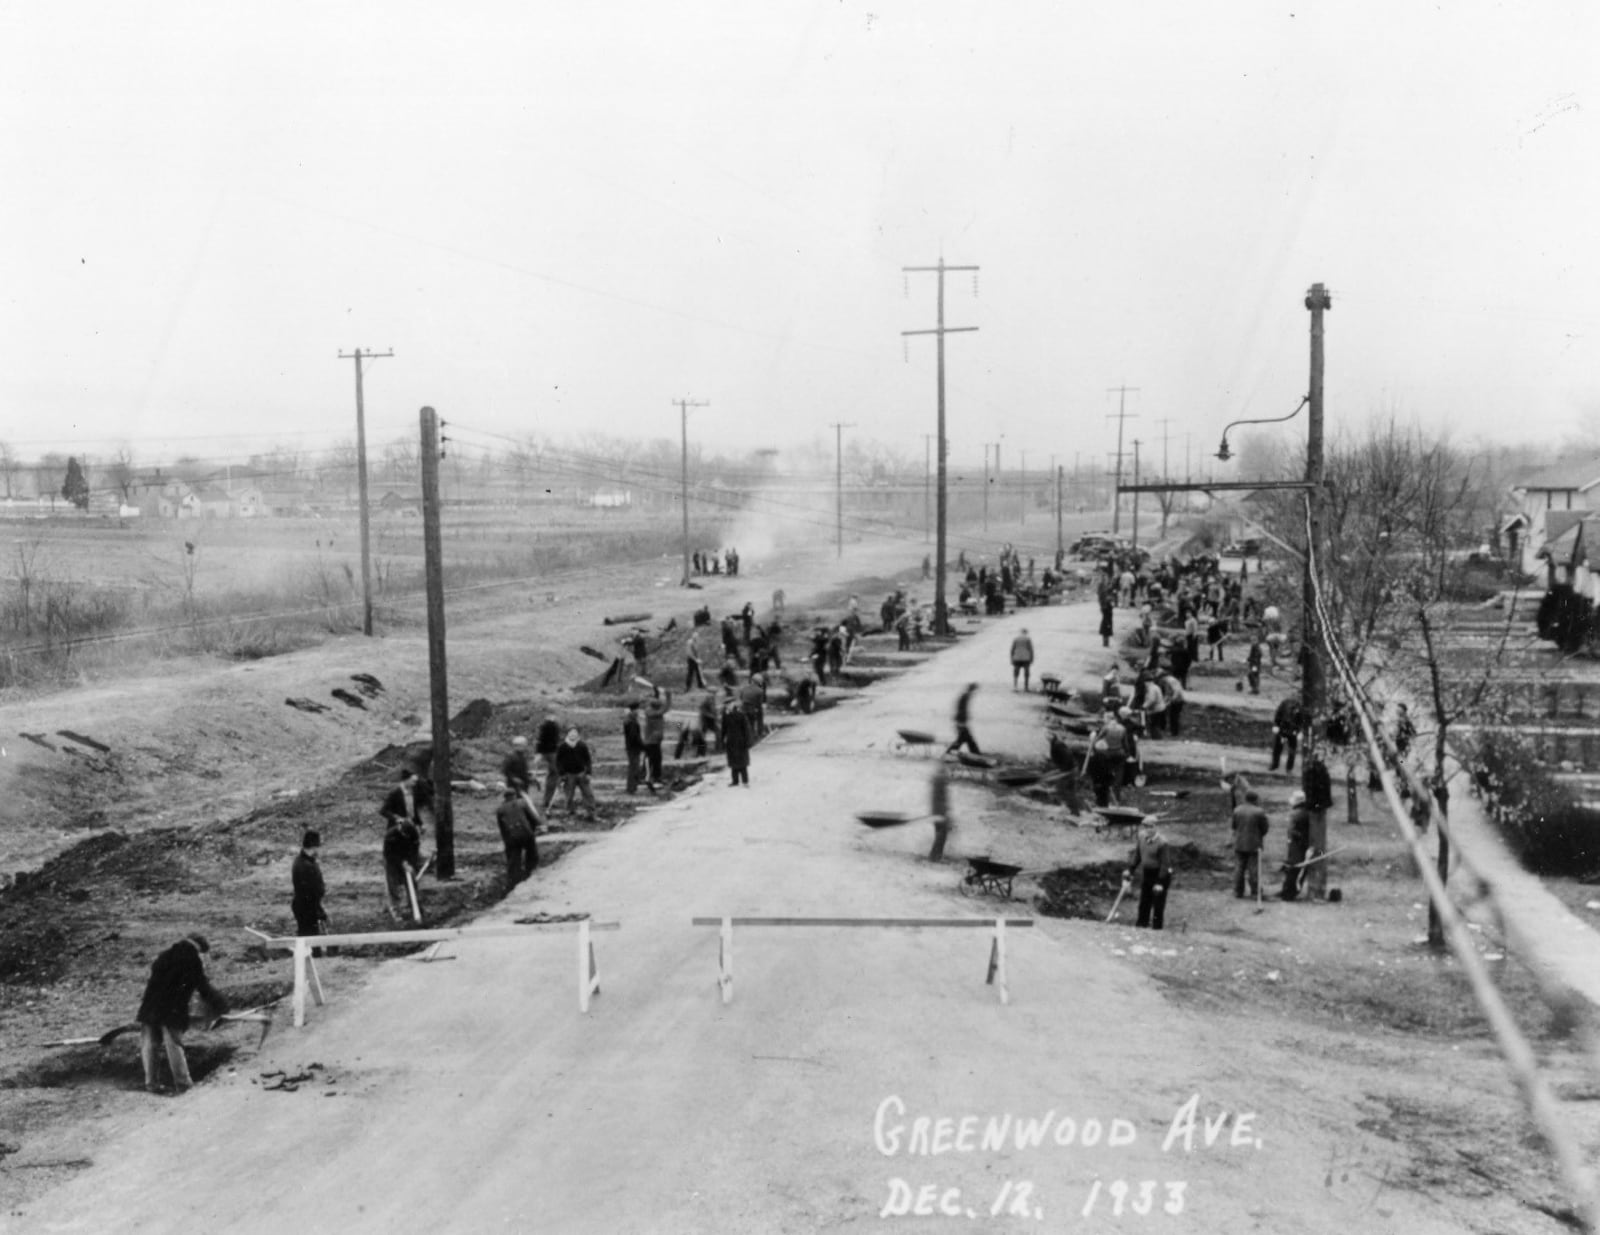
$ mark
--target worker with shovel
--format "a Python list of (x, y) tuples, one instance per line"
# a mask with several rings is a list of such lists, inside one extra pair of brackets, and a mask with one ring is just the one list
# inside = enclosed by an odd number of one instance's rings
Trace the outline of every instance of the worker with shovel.
[(1136, 876), (1141, 883), (1137, 917), (1137, 927), (1163, 930), (1165, 904), (1173, 873), (1170, 858), (1170, 849), (1163, 835), (1152, 821), (1147, 820), (1141, 826), (1129, 859), (1128, 869), (1124, 877), (1124, 888), (1129, 887)]
[(192, 996), (198, 992), (217, 1017), (228, 1010), (227, 1000), (209, 983), (201, 954), (209, 952), (209, 943), (202, 934), (192, 933), (157, 955), (136, 1018), (140, 1027), (145, 1090), (159, 1093), (157, 1047), (164, 1047), (175, 1093), (184, 1093), (192, 1087), (182, 1036), (190, 1027), (189, 1007)]
[(1267, 814), (1260, 804), (1259, 794), (1253, 789), (1247, 789), (1244, 795), (1244, 801), (1234, 809), (1232, 816), (1233, 841), (1237, 864), (1234, 885), (1236, 898), (1244, 898), (1247, 881), (1251, 896), (1260, 897), (1260, 861), (1266, 835), (1270, 826)]

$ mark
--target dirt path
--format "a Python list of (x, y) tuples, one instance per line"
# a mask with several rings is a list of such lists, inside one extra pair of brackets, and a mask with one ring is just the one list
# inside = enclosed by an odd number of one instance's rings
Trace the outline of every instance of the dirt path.
[[(334, 991), (306, 1030), (276, 1033), (252, 1068), (209, 1083), (184, 1101), (152, 1101), (153, 1120), (117, 1136), (88, 1171), (12, 1219), (18, 1231), (486, 1229), (617, 1232), (951, 1229), (952, 1217), (895, 1216), (899, 1203), (949, 1207), (968, 1229), (1115, 1230), (1147, 1223), (1179, 1231), (1456, 1232), (1467, 1226), (1463, 1201), (1372, 1184), (1389, 1143), (1367, 1129), (1356, 1058), (1326, 1034), (1308, 1053), (1304, 1031), (1182, 1011), (1161, 995), (1116, 927), (1047, 921), (1008, 935), (1011, 1005), (983, 981), (990, 942), (982, 930), (746, 929), (735, 935), (735, 1000), (718, 1000), (716, 932), (689, 926), (692, 915), (753, 914), (972, 917), (1021, 909), (957, 896), (958, 867), (928, 865), (918, 827), (871, 833), (851, 819), (860, 808), (912, 808), (924, 802), (929, 764), (890, 750), (897, 727), (945, 730), (959, 684), (981, 681), (973, 725), (987, 748), (1030, 761), (1042, 754), (1041, 699), (1007, 689), (1011, 617), (859, 701), (810, 718), (756, 749), (748, 790), (712, 782), (569, 856), (492, 916), (581, 910), (623, 922), (620, 932), (596, 937), (604, 991), (587, 1017), (577, 1013), (570, 937), (459, 945), (452, 963), (390, 962), (359, 999)], [(1043, 667), (1087, 673), (1100, 654), (1084, 605), (1030, 612)], [(292, 1093), (263, 1091), (260, 1071), (309, 1069), (321, 1079)], [(957, 831), (957, 853), (981, 852), (1005, 838), (980, 820)], [(1163, 1145), (1189, 1099), (1199, 1104), (1193, 1138)], [(1113, 1216), (1116, 1180), (1148, 1217)], [(1049, 1120), (1039, 1144), (1018, 1148), (1018, 1126)], [(1011, 1117), (1004, 1148), (981, 1144), (990, 1123)], [(1188, 945), (1175, 934), (1138, 943), (1174, 954)], [(1366, 1063), (1388, 1060), (1392, 1044), (1372, 1040)]]

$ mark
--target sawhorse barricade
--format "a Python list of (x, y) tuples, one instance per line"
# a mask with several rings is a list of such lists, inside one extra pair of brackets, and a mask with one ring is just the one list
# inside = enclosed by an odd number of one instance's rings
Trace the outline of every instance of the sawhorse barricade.
[(719, 968), (718, 982), (724, 1004), (732, 1003), (733, 991), (732, 959), (734, 926), (756, 927), (927, 928), (987, 929), (993, 932), (986, 984), (997, 985), (1001, 1004), (1009, 1004), (1006, 964), (1005, 935), (1007, 927), (1028, 928), (1034, 925), (1033, 919), (1021, 918), (976, 919), (972, 918), (818, 918), (792, 917), (698, 917), (691, 919), (694, 926), (720, 927)]
[(244, 928), (264, 947), (291, 950), (294, 961), (293, 1021), (296, 1028), (304, 1026), (307, 989), (317, 1007), (327, 1003), (312, 955), (315, 950), (334, 947), (391, 944), (438, 944), (454, 940), (525, 936), (531, 933), (576, 929), (579, 1003), (579, 1012), (588, 1013), (591, 997), (601, 991), (591, 932), (618, 930), (620, 922), (598, 922), (585, 918), (573, 921), (528, 923), (468, 928), (444, 928), (286, 937), (273, 937), (249, 928)]

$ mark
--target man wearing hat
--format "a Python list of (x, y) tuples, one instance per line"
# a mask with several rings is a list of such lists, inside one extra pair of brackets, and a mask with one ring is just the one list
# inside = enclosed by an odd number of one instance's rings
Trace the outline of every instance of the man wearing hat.
[(505, 782), (514, 792), (528, 800), (531, 806), (533, 790), (536, 786), (536, 779), (528, 760), (528, 739), (524, 736), (518, 735), (512, 739), (512, 749), (503, 762), (502, 767), (502, 777)]
[(1311, 818), (1306, 794), (1296, 789), (1291, 796), (1288, 829), (1286, 863), (1284, 869), (1284, 879), (1280, 895), (1284, 901), (1294, 901), (1298, 896), (1306, 857), (1309, 850), (1311, 834)]
[(319, 831), (312, 829), (304, 832), (301, 849), (292, 863), (291, 876), (293, 892), (291, 907), (296, 923), (296, 934), (303, 937), (323, 934), (327, 915), (322, 904), (325, 894), (325, 881), (318, 862), (321, 840)]
[(1165, 839), (1153, 822), (1146, 821), (1140, 828), (1130, 856), (1125, 881), (1126, 886), (1136, 878), (1140, 879), (1140, 894), (1136, 926), (1159, 930), (1163, 929), (1165, 903), (1172, 876), (1169, 847)]
[(496, 820), (504, 844), (507, 867), (507, 892), (532, 873), (539, 863), (535, 834), (535, 829), (543, 825), (535, 807), (508, 783), (503, 790), (502, 800), (496, 811)]
[(192, 1086), (182, 1039), (189, 1026), (189, 1004), (197, 991), (218, 1017), (228, 1010), (227, 1001), (209, 984), (201, 955), (210, 951), (208, 942), (202, 934), (192, 933), (162, 952), (153, 962), (149, 979), (136, 1018), (141, 1028), (141, 1055), (146, 1090), (158, 1093), (157, 1046), (163, 1046), (176, 1093), (183, 1093)]

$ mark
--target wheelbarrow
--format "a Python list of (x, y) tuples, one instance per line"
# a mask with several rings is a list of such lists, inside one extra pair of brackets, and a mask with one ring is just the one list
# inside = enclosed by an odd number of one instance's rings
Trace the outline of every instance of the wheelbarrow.
[(929, 814), (914, 815), (903, 812), (877, 811), (857, 812), (856, 817), (858, 821), (866, 826), (877, 829), (899, 826), (933, 818)]
[(925, 731), (909, 729), (897, 729), (898, 739), (895, 748), (900, 751), (916, 750), (920, 753), (930, 753), (937, 740), (933, 733)]
[(1093, 811), (1111, 825), (1139, 825), (1153, 817), (1136, 808), (1119, 806), (1093, 807)]
[(960, 892), (969, 895), (989, 895), (1009, 900), (1013, 898), (1012, 887), (1014, 879), (1024, 870), (1021, 866), (995, 862), (987, 856), (968, 857), (969, 870), (960, 883)]
[(976, 754), (966, 750), (956, 752), (959, 771), (970, 779), (987, 780), (989, 775), (999, 764), (999, 760), (992, 756)]

